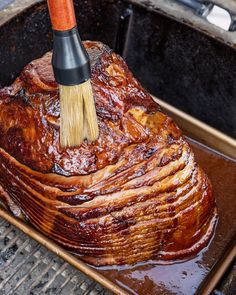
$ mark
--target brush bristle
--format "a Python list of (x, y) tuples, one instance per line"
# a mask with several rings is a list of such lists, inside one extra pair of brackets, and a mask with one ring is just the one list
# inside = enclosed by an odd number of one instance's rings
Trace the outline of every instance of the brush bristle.
[(81, 85), (81, 89), (83, 94), (84, 102), (84, 109), (85, 121), (84, 119), (85, 125), (85, 129), (84, 127), (85, 132), (85, 136), (89, 141), (93, 141), (97, 139), (99, 135), (97, 116), (94, 101), (91, 83), (90, 80), (89, 80), (82, 84)]
[(60, 143), (62, 147), (68, 147), (79, 146), (83, 141), (86, 138), (91, 141), (93, 141), (97, 139), (99, 135), (99, 131), (98, 127), (96, 111), (94, 103), (92, 88), (90, 80), (89, 80), (79, 85), (69, 86), (59, 85), (60, 95), (60, 106), (61, 110), (60, 125)]

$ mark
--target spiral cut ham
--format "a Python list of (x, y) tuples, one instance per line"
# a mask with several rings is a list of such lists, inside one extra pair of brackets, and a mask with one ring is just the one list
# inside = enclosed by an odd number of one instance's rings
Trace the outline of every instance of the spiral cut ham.
[(92, 67), (92, 82), (99, 124), (100, 135), (98, 140), (92, 143), (85, 141), (79, 148), (61, 148), (59, 142), (59, 124), (60, 116), (58, 88), (53, 76), (51, 65), (51, 52), (26, 66), (21, 74), (11, 86), (0, 90), (0, 192), (1, 200), (10, 211), (17, 216), (21, 214), (35, 227), (67, 249), (80, 255), (82, 259), (94, 265), (130, 264), (147, 260), (169, 261), (185, 258), (194, 254), (207, 245), (213, 233), (216, 216), (216, 209), (211, 184), (205, 173), (195, 162), (193, 152), (173, 120), (163, 113), (151, 97), (134, 78), (122, 58), (101, 43), (88, 41), (83, 43), (89, 54)]

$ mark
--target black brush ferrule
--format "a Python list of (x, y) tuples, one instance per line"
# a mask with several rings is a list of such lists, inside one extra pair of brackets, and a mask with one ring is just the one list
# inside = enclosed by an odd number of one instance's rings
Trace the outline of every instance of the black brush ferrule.
[(90, 79), (91, 75), (91, 71), (90, 66), (89, 57), (83, 45), (76, 26), (72, 29), (67, 31), (53, 31), (53, 48), (52, 63), (54, 74), (56, 80), (59, 84), (68, 86), (77, 85), (82, 83)]

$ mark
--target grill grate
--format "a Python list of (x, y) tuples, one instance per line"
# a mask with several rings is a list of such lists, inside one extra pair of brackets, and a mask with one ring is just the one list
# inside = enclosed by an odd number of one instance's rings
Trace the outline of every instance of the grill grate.
[(35, 295), (39, 294), (42, 295), (46, 294), (61, 295), (83, 294), (94, 295), (108, 295), (112, 293), (107, 291), (100, 285), (52, 253), (48, 251), (45, 247), (41, 246), (35, 241), (26, 236), (26, 235), (2, 219), (0, 219), (0, 295)]

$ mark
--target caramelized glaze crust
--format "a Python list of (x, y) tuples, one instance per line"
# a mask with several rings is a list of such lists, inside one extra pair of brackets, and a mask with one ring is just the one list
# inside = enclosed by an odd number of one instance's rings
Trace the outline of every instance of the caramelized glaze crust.
[(11, 86), (0, 90), (0, 196), (2, 201), (13, 214), (17, 215), (21, 214), (37, 228), (66, 248), (80, 255), (83, 260), (95, 265), (130, 264), (150, 259), (157, 260), (182, 259), (197, 252), (207, 244), (212, 234), (216, 217), (215, 201), (213, 197), (211, 185), (206, 175), (196, 163), (191, 149), (172, 119), (162, 113), (159, 107), (134, 78), (123, 60), (102, 43), (88, 41), (84, 43), (90, 57), (92, 66), (92, 83), (99, 123), (100, 137), (95, 143), (85, 141), (79, 148), (61, 148), (59, 144), (59, 108), (58, 87), (54, 80), (51, 65), (51, 52), (27, 65), (21, 74)]

